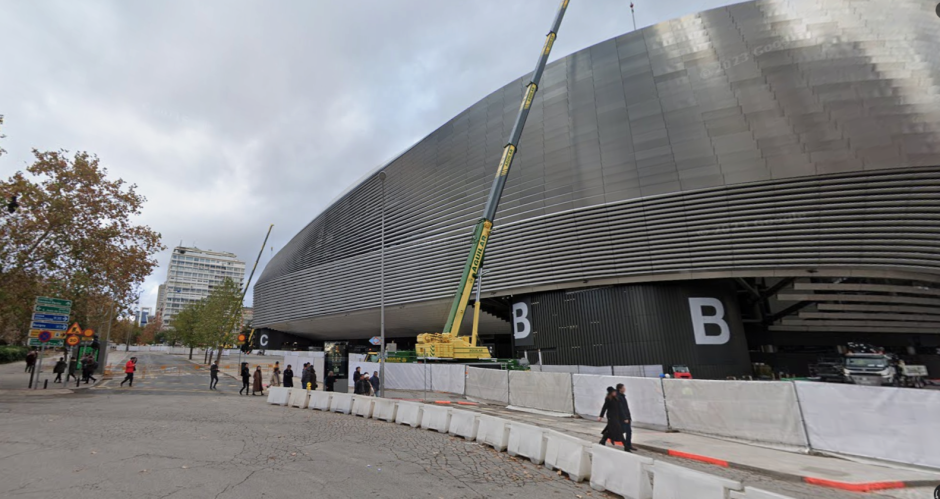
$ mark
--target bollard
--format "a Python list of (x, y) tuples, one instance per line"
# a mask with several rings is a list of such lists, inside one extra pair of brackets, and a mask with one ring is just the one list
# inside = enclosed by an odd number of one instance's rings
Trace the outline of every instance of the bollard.
[(48, 379), (46, 379), (45, 381), (44, 379), (44, 384), (43, 389), (47, 389), (48, 385)]

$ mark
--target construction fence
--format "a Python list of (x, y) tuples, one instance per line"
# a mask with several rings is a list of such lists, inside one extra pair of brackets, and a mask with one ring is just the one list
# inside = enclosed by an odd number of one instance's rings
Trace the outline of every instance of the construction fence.
[[(443, 364), (388, 363), (385, 367), (385, 388), (392, 390), (423, 390), (461, 395), (472, 401), (494, 402), (517, 408), (592, 418), (599, 416), (607, 386), (625, 385), (633, 422), (636, 426), (687, 432), (787, 450), (807, 452), (811, 450), (873, 458), (940, 469), (940, 417), (940, 391), (833, 384), (799, 381), (731, 381), (671, 379), (556, 372), (521, 371), (510, 371)], [(350, 361), (349, 382), (356, 367), (367, 373), (379, 371), (379, 363)], [(873, 438), (889, 430), (892, 439)]]

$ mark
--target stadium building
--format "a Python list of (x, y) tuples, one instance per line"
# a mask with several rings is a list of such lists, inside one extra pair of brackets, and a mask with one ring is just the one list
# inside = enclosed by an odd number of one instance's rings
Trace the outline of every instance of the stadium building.
[[(881, 345), (940, 374), (940, 65), (940, 24), (932, 2), (913, 0), (760, 1), (731, 5), (644, 28), (581, 50), (548, 65), (536, 98), (499, 209), (484, 266), (481, 333), (498, 355), (538, 357), (546, 364), (689, 366), (695, 377), (716, 378), (750, 373), (754, 361), (802, 375), (818, 357), (833, 353), (851, 341)], [(379, 333), (380, 259), (384, 249), (387, 335), (405, 349), (418, 333), (441, 331), (466, 257), (472, 228), (480, 215), (527, 80), (523, 76), (491, 94), (352, 187), (293, 238), (270, 262), (254, 288), (255, 323), (273, 343), (362, 344)], [(380, 223), (383, 206), (386, 220), (383, 249)]]

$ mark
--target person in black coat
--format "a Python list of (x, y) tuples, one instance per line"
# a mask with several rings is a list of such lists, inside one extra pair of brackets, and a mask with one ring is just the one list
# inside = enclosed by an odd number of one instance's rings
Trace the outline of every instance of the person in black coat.
[(304, 363), (301, 373), (301, 388), (306, 389), (307, 384), (309, 380), (309, 363)]
[(355, 385), (354, 394), (367, 395), (367, 396), (371, 394), (371, 386), (368, 375), (366, 374), (360, 377), (359, 381)]
[[(616, 391), (613, 387), (608, 387), (603, 407), (597, 421), (601, 421), (606, 413), (607, 419), (607, 424), (602, 432), (602, 438), (599, 443), (604, 446), (608, 440), (615, 443), (624, 441), (622, 423), (624, 419), (619, 402)], [(624, 448), (627, 452), (631, 452), (629, 448), (625, 446)]]
[(360, 367), (356, 367), (354, 372), (353, 375), (354, 386), (359, 382), (362, 376), (361, 372), (360, 371)]
[(335, 374), (331, 371), (328, 371), (325, 380), (325, 390), (329, 392), (333, 392), (336, 378)]
[(248, 366), (248, 362), (243, 362), (241, 366), (240, 374), (243, 382), (243, 386), (239, 393), (241, 394), (243, 392), (247, 397), (251, 388), (251, 373)]
[(631, 451), (637, 451), (632, 445), (632, 430), (631, 421), (632, 419), (629, 407), (625, 394), (626, 390), (624, 384), (621, 383), (616, 385), (618, 402), (621, 410), (621, 414), (624, 422), (622, 426), (625, 436), (624, 444), (625, 448)]
[(379, 394), (380, 386), (380, 379), (377, 371), (373, 373), (373, 374), (369, 379), (370, 382), (373, 388), (373, 392), (376, 394)]
[(293, 387), (293, 372), (290, 364), (286, 368), (283, 372), (283, 386), (288, 388)]

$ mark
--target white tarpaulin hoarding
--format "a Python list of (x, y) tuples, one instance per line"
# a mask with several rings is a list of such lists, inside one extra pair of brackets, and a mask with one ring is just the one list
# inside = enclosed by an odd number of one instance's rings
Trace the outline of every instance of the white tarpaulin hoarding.
[(618, 376), (641, 377), (647, 377), (658, 378), (663, 372), (663, 365), (638, 365), (636, 366), (613, 366), (613, 375)]
[(661, 381), (657, 378), (637, 378), (610, 376), (580, 375), (574, 375), (574, 398), (575, 412), (585, 418), (597, 418), (603, 406), (603, 400), (606, 394), (606, 386), (615, 387), (619, 383), (623, 383), (626, 388), (626, 395), (633, 422), (639, 425), (645, 425), (663, 428), (667, 427), (667, 420)]
[(711, 435), (788, 448), (808, 448), (808, 441), (802, 424), (800, 410), (793, 383), (787, 382), (722, 381), (708, 380), (687, 380), (665, 379), (664, 384), (670, 427), (682, 431)]
[(386, 378), (385, 383), (385, 389), (404, 390), (431, 390), (430, 366), (424, 364), (410, 363), (386, 363), (385, 374)]
[(803, 382), (795, 382), (812, 449), (879, 459), (936, 468), (940, 468), (940, 391)]
[(611, 366), (589, 366), (579, 365), (577, 373), (580, 374), (607, 375), (612, 375), (612, 370)]
[(566, 373), (575, 374), (579, 372), (579, 366), (575, 365), (541, 365), (541, 372), (552, 373)]
[(433, 391), (450, 393), (463, 395), (465, 388), (466, 365), (434, 364), (430, 365), (431, 373), (431, 386)]
[(573, 397), (571, 381), (571, 374), (565, 373), (532, 372), (521, 371), (509, 371), (510, 394), (510, 405), (569, 414), (573, 412)]
[(483, 368), (468, 367), (466, 383), (466, 397), (471, 398), (499, 402), (505, 404), (509, 404), (509, 371)]

